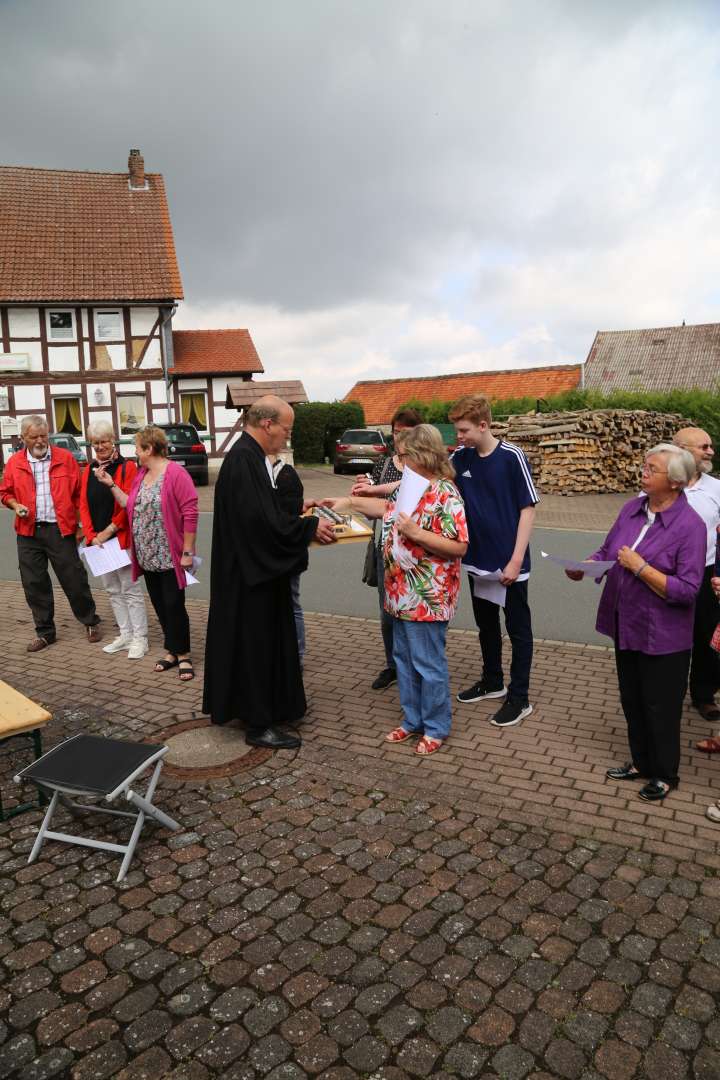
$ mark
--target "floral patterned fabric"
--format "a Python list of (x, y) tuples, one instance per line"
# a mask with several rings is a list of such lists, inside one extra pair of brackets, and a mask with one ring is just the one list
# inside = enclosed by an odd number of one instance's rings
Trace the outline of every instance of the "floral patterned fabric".
[(173, 565), (168, 538), (163, 521), (161, 506), (161, 497), (165, 472), (150, 487), (143, 482), (139, 487), (133, 513), (133, 541), (138, 564), (144, 570), (155, 572), (173, 569)]
[[(416, 565), (406, 572), (399, 566), (393, 555), (393, 543), (396, 533), (394, 521), (396, 507), (394, 499), (389, 501), (383, 523), (383, 552), (385, 572), (385, 610), (395, 618), (412, 621), (449, 621), (455, 613), (461, 582), (461, 558), (449, 559), (432, 553), (403, 537), (401, 541), (413, 556)], [(455, 484), (445, 478), (431, 482), (411, 518), (424, 529), (453, 540), (467, 543), (468, 533), (464, 504)]]

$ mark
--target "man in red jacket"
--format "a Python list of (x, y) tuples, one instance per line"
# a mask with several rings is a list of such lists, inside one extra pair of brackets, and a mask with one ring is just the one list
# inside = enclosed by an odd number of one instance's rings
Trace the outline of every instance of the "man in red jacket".
[(87, 641), (96, 642), (102, 639), (98, 617), (84, 568), (78, 555), (76, 540), (80, 483), (80, 469), (72, 454), (49, 443), (47, 422), (40, 416), (28, 416), (21, 421), (21, 435), (25, 449), (12, 455), (8, 461), (0, 488), (0, 502), (14, 512), (20, 574), (25, 596), (33, 616), (37, 636), (27, 646), (28, 652), (38, 652), (56, 641), (53, 589), (47, 567), (50, 562), (76, 617), (86, 627)]

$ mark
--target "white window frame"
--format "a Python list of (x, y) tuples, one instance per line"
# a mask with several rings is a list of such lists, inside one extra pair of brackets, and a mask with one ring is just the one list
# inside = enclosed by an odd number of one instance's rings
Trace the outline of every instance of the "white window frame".
[[(47, 339), (49, 344), (71, 342), (77, 342), (77, 330), (75, 313), (74, 309), (66, 307), (53, 307), (45, 310)], [(51, 324), (51, 314), (69, 314), (71, 318), (71, 336), (54, 336)]]
[[(119, 342), (125, 340), (123, 313), (121, 308), (104, 308), (93, 310), (94, 326), (94, 335), (96, 343), (113, 342)], [(99, 319), (103, 315), (111, 315), (116, 316), (119, 324), (119, 333), (115, 336), (109, 336), (100, 332)]]

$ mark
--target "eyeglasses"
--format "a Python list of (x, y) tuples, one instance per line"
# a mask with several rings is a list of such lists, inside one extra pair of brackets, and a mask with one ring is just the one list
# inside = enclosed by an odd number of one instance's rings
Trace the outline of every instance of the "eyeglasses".
[(285, 432), (286, 437), (290, 437), (292, 431), (292, 427), (283, 424), (278, 421), (270, 421), (283, 429), (282, 430)]
[(112, 446), (115, 440), (109, 439), (103, 439), (101, 440), (91, 441), (91, 446), (94, 448), (99, 448), (105, 446)]
[(668, 470), (664, 470), (645, 464), (642, 467), (642, 473), (646, 473), (652, 475), (660, 475), (667, 474)]

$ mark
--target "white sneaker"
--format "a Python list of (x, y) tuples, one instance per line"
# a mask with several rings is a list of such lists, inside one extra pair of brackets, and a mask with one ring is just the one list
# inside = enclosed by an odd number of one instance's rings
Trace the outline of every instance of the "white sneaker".
[(706, 817), (710, 820), (716, 823), (720, 823), (720, 802), (718, 802), (709, 806), (706, 811)]
[(121, 634), (103, 648), (103, 652), (110, 654), (118, 652), (129, 648), (131, 644), (131, 639)]
[(147, 638), (133, 638), (129, 646), (128, 657), (130, 659), (142, 659), (148, 651), (148, 645)]

